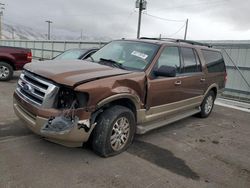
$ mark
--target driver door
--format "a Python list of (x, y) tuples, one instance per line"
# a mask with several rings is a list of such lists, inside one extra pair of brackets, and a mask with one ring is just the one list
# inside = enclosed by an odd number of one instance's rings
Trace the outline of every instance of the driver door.
[(183, 99), (184, 98), (181, 91), (181, 83), (183, 78), (182, 77), (180, 73), (181, 69), (181, 60), (180, 56), (179, 49), (178, 47), (166, 47), (162, 52), (153, 70), (155, 70), (162, 66), (162, 65), (171, 66), (176, 68), (176, 76), (174, 77), (153, 76), (152, 78), (148, 80), (148, 91), (147, 106), (151, 108), (152, 107), (154, 107), (179, 101)]

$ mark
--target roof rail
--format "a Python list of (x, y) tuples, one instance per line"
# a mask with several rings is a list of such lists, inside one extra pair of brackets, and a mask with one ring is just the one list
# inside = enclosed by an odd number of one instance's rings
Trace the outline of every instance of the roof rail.
[(138, 39), (142, 39), (155, 40), (166, 40), (174, 42), (176, 42), (176, 39), (170, 38), (161, 38), (151, 37), (153, 38), (149, 37), (141, 37)]
[(161, 38), (151, 37), (141, 37), (138, 39), (143, 39), (156, 40), (161, 40)]
[(206, 43), (196, 42), (198, 41), (187, 40), (181, 39), (177, 39), (176, 42), (181, 42), (190, 44), (195, 45), (206, 46), (211, 48), (213, 46), (211, 45)]
[(213, 46), (211, 45), (206, 43), (196, 42), (198, 41), (187, 40), (181, 39), (165, 38), (156, 38), (144, 37), (140, 37), (140, 39), (144, 39), (155, 40), (165, 40), (173, 42), (181, 42), (190, 44), (195, 45), (206, 46), (210, 48)]

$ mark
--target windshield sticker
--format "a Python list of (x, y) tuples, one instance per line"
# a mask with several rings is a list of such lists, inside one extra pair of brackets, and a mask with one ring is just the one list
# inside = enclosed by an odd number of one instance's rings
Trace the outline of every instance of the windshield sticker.
[(145, 59), (149, 56), (148, 55), (137, 51), (134, 51), (130, 54), (138, 57), (139, 57), (143, 59)]

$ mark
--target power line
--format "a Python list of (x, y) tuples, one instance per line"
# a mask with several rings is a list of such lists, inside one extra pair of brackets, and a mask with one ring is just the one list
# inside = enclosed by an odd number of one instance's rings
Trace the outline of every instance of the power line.
[(152, 10), (156, 11), (156, 10), (158, 11), (163, 10), (174, 9), (185, 8), (200, 7), (208, 5), (208, 6), (219, 5), (225, 4), (226, 0), (216, 0), (214, 1), (209, 1), (193, 3), (185, 4), (178, 6), (169, 7), (163, 8), (157, 8)]
[(168, 36), (169, 38), (172, 37), (178, 33), (186, 26), (186, 21), (176, 32)]
[(151, 17), (161, 20), (171, 22), (184, 22), (187, 20), (179, 20), (169, 19), (157, 16), (149, 14), (145, 12), (142, 14), (144, 14)]
[(124, 24), (124, 30), (126, 30), (127, 25), (130, 18), (136, 11), (134, 9), (133, 11), (129, 13), (129, 14), (126, 18)]

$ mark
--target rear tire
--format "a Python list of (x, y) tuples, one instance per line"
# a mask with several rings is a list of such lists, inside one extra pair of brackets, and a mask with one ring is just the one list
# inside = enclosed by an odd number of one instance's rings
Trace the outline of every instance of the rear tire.
[(132, 141), (135, 133), (135, 118), (133, 112), (129, 109), (125, 107), (116, 105), (118, 106), (113, 106), (105, 110), (97, 119), (97, 124), (92, 134), (92, 147), (94, 151), (102, 157), (106, 157), (118, 154), (124, 151), (128, 148)]
[(0, 81), (7, 81), (11, 79), (13, 75), (13, 70), (12, 66), (5, 62), (0, 62)]
[(211, 113), (213, 109), (214, 105), (215, 97), (215, 93), (213, 91), (209, 91), (203, 100), (203, 101), (200, 107), (201, 109), (200, 113), (197, 114), (199, 117), (204, 118), (208, 117)]

